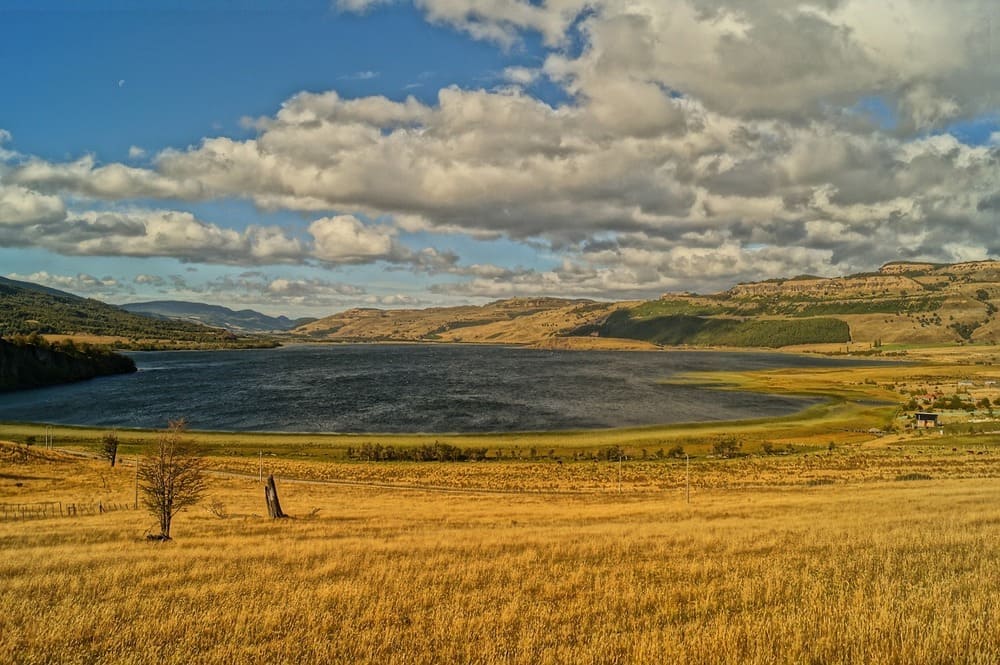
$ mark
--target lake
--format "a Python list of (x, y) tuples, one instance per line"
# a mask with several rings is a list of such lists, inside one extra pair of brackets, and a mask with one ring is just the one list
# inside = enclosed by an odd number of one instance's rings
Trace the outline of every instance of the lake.
[(106, 377), (69, 385), (0, 395), (0, 420), (115, 427), (163, 428), (168, 420), (184, 417), (192, 429), (211, 430), (308, 432), (497, 432), (610, 428), (685, 422), (731, 420), (789, 415), (817, 402), (815, 398), (780, 396), (662, 383), (682, 372), (858, 365), (858, 361), (755, 352), (616, 352), (556, 351), (490, 346), (420, 345), (302, 345), (263, 350), (145, 352), (131, 353), (139, 369), (136, 374)]

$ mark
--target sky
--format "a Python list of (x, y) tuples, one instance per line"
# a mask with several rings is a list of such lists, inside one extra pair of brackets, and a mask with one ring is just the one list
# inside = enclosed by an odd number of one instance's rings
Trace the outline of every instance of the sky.
[(115, 303), (177, 298), (293, 316), (321, 316), (353, 307), (420, 307), (475, 303), (516, 296), (553, 296), (607, 300), (654, 298), (668, 291), (716, 292), (740, 282), (806, 274), (830, 276), (873, 270), (893, 260), (970, 261), (1000, 257), (1000, 6), (992, 0), (332, 0), (238, 1), (0, 0), (0, 274)]

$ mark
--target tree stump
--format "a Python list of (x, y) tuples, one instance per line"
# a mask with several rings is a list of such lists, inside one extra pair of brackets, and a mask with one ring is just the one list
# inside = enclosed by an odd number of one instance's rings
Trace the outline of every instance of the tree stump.
[(282, 511), (275, 484), (273, 474), (269, 476), (265, 485), (265, 496), (269, 517), (273, 519), (280, 518), (284, 518), (289, 517)]

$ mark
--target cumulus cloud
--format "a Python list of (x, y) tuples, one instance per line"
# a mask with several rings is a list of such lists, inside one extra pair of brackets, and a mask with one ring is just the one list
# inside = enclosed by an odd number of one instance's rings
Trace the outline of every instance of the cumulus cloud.
[(10, 132), (1, 128), (0, 129), (0, 162), (11, 161), (19, 158), (21, 156), (18, 152), (4, 148), (4, 144), (8, 143), (12, 141), (12, 136)]
[(332, 282), (316, 279), (298, 279), (276, 278), (266, 284), (266, 291), (271, 294), (295, 298), (302, 297), (315, 298), (319, 296), (354, 296), (364, 294), (364, 289), (354, 285)]
[(6, 185), (0, 180), (0, 235), (5, 227), (10, 228), (57, 222), (65, 218), (66, 209), (61, 199), (55, 196), (45, 195), (18, 185)]
[[(37, 193), (19, 185), (5, 186), (0, 181), (0, 247), (38, 246), (68, 256), (170, 257), (187, 262), (241, 265), (310, 264), (336, 265), (387, 262), (426, 272), (441, 272), (455, 265), (459, 258), (452, 253), (428, 248), (414, 250), (397, 241), (397, 229), (386, 225), (367, 225), (352, 215), (319, 218), (311, 222), (302, 238), (280, 227), (250, 225), (240, 231), (205, 221), (188, 212), (158, 209), (89, 210), (68, 213), (60, 197)], [(152, 284), (157, 277), (140, 274), (135, 283)]]
[(239, 304), (267, 311), (288, 313), (326, 311), (351, 307), (367, 301), (368, 295), (364, 287), (352, 284), (319, 278), (293, 278), (270, 275), (264, 272), (253, 271), (217, 277), (201, 284), (191, 284), (184, 281), (183, 290), (200, 300), (227, 305)]
[[(299, 262), (307, 255), (307, 248), (301, 240), (287, 236), (282, 230), (272, 227), (251, 226), (242, 232), (222, 227), (200, 220), (190, 213), (168, 210), (129, 209), (122, 211), (87, 211), (70, 214), (55, 222), (35, 225), (22, 230), (23, 237), (38, 246), (66, 255), (97, 256), (172, 257), (185, 261), (227, 263), (268, 263)], [(11, 240), (0, 232), (0, 243)]]
[(154, 171), (131, 167), (116, 163), (99, 166), (93, 156), (89, 155), (72, 162), (57, 164), (34, 158), (12, 169), (4, 178), (5, 182), (24, 186), (43, 193), (65, 191), (97, 199), (114, 200), (140, 197), (196, 200), (206, 198), (202, 185), (196, 182), (166, 177)]
[[(970, 146), (940, 131), (952, 122), (996, 112), (1000, 70), (993, 63), (992, 35), (983, 29), (996, 10), (987, 0), (952, 3), (912, 0), (874, 5), (863, 0), (741, 2), (734, 0), (501, 0), (414, 0), (427, 19), (510, 48), (528, 32), (539, 34), (548, 51), (540, 68), (506, 68), (507, 87), (495, 90), (441, 89), (433, 102), (375, 96), (347, 99), (333, 91), (294, 94), (271, 116), (250, 120), (253, 138), (210, 137), (189, 148), (164, 150), (145, 168), (97, 163), (92, 156), (61, 164), (28, 158), (0, 170), (0, 241), (35, 244), (65, 253), (116, 253), (242, 264), (317, 262), (332, 265), (377, 262), (413, 271), (465, 277), (437, 286), (439, 291), (483, 296), (533, 292), (596, 295), (644, 294), (805, 272), (822, 274), (869, 269), (888, 259), (909, 258), (956, 260), (1000, 252), (995, 230), (1000, 198), (1000, 146)], [(167, 210), (67, 213), (60, 197), (107, 200), (248, 198), (260, 207), (315, 213), (298, 233), (266, 226), (237, 231)], [(502, 265), (463, 266), (454, 253), (406, 247), (404, 233), (436, 233), (521, 240), (555, 258), (552, 270), (528, 270)], [(526, 92), (539, 75), (562, 87), (567, 101), (553, 107)], [(376, 0), (338, 0), (338, 9), (360, 13), (382, 3)], [(871, 103), (887, 109), (889, 129), (865, 114)]]
[(514, 84), (525, 86), (534, 83), (542, 74), (541, 69), (515, 66), (505, 68), (503, 74), (503, 78), (507, 81)]
[(315, 240), (314, 255), (321, 259), (339, 263), (365, 261), (375, 258), (386, 257), (393, 251), (393, 229), (368, 227), (351, 215), (340, 216), (318, 219), (310, 224), (309, 229)]
[(130, 286), (111, 276), (97, 277), (84, 273), (79, 273), (75, 275), (65, 275), (53, 274), (46, 271), (38, 271), (27, 275), (11, 273), (6, 276), (10, 279), (38, 284), (78, 294), (95, 295), (117, 295), (121, 293), (130, 291)]
[(148, 286), (159, 287), (165, 286), (167, 282), (164, 278), (158, 275), (142, 274), (134, 276), (133, 281), (135, 284)]
[[(518, 42), (520, 31), (529, 30), (541, 33), (548, 44), (553, 45), (560, 43), (568, 26), (576, 15), (589, 4), (588, 0), (556, 0), (541, 4), (527, 0), (493, 0), (486, 2), (479, 0), (414, 0), (414, 4), (423, 11), (430, 21), (447, 25), (466, 32), (476, 38), (490, 40), (508, 48)], [(335, 6), (341, 11), (363, 14), (378, 6), (391, 3), (397, 0), (335, 0)]]
[(375, 306), (390, 308), (417, 307), (428, 304), (426, 299), (421, 298), (406, 294), (390, 294), (379, 296), (367, 296), (361, 301), (365, 304)]

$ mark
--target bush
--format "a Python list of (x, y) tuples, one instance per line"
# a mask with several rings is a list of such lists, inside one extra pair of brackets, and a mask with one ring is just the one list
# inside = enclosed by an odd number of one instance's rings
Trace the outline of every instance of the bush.
[(678, 444), (672, 446), (667, 453), (667, 456), (672, 459), (678, 459), (686, 456), (686, 452), (682, 445)]
[(719, 439), (714, 443), (712, 448), (713, 454), (724, 458), (728, 458), (736, 455), (742, 445), (737, 441), (735, 437), (729, 436)]
[(913, 472), (911, 473), (904, 474), (897, 476), (895, 480), (900, 481), (909, 481), (932, 480), (931, 476), (925, 474)]

